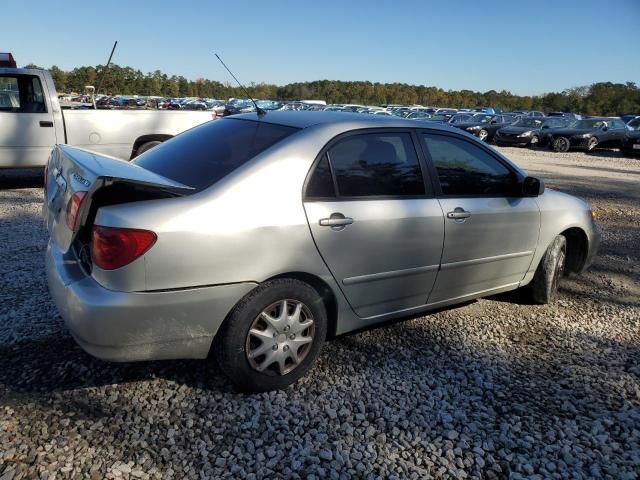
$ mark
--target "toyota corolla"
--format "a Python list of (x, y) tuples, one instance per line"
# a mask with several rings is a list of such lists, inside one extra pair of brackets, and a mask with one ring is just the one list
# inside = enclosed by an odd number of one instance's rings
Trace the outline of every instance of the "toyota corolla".
[(45, 176), (45, 217), (50, 237), (46, 258), (48, 282), (53, 299), (77, 343), (93, 356), (113, 361), (216, 357), (224, 373), (243, 391), (261, 391), (286, 387), (304, 375), (316, 360), (325, 339), (388, 320), (415, 315), (489, 295), (522, 288), (538, 303), (552, 302), (561, 276), (586, 269), (594, 257), (600, 237), (590, 206), (577, 198), (544, 188), (542, 180), (527, 175), (498, 152), (467, 133), (445, 125), (380, 116), (326, 112), (271, 112), (239, 115), (198, 126), (128, 162), (59, 144), (50, 155)]

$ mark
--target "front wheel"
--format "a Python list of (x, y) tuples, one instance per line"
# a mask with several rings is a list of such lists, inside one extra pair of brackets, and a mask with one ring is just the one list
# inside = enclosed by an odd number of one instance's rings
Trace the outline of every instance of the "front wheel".
[(529, 144), (530, 148), (534, 148), (534, 149), (538, 146), (540, 141), (538, 136), (537, 135), (533, 135), (535, 136), (532, 136)]
[(557, 235), (546, 251), (540, 262), (530, 286), (533, 301), (539, 304), (546, 304), (552, 302), (557, 295), (558, 285), (559, 281), (564, 274), (566, 258), (566, 238), (562, 235)]
[(238, 303), (216, 336), (214, 347), (218, 363), (222, 371), (240, 390), (248, 392), (260, 392), (284, 388), (292, 384), (308, 372), (317, 357), (326, 336), (327, 318), (325, 306), (317, 291), (307, 284), (294, 279), (277, 279), (260, 285)]
[(591, 152), (592, 151), (597, 147), (598, 143), (598, 139), (594, 137), (591, 137), (588, 142), (587, 147), (587, 151)]
[(561, 153), (567, 152), (570, 148), (570, 143), (569, 139), (563, 136), (560, 136), (553, 140), (552, 146), (554, 151), (557, 152), (563, 152)]
[(138, 147), (137, 151), (135, 156), (138, 156), (163, 142), (159, 141), (150, 141), (145, 143), (144, 143)]
[(488, 137), (488, 131), (484, 129), (483, 129), (478, 132), (478, 138), (482, 141), (486, 141)]

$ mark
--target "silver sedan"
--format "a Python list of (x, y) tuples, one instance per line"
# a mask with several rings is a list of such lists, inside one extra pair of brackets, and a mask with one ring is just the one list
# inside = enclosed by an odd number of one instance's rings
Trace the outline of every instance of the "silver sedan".
[(583, 271), (591, 262), (601, 238), (588, 203), (545, 187), (542, 181), (526, 174), (499, 153), (463, 131), (443, 125), (380, 116), (326, 112), (270, 112), (265, 115), (245, 114), (210, 122), (186, 132), (127, 162), (61, 144), (53, 150), (47, 166), (44, 215), (51, 236), (45, 261), (51, 294), (76, 341), (91, 355), (113, 361), (217, 357), (221, 368), (242, 391), (261, 391), (286, 387), (306, 373), (317, 357), (325, 339), (392, 319), (412, 316), (500, 292), (524, 288), (536, 303), (552, 301), (561, 275)]

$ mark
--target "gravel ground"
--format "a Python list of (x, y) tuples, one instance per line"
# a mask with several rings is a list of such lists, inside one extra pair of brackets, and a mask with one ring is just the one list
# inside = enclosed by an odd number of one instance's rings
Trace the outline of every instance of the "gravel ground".
[(604, 234), (600, 255), (589, 273), (564, 281), (559, 301), (547, 306), (526, 305), (517, 294), (502, 295), (438, 313), (329, 341), (312, 373), (290, 390), (250, 396), (238, 395), (210, 362), (182, 361), (111, 365), (91, 358), (74, 345), (48, 295), (42, 266), (46, 239), (40, 216), (42, 190), (40, 174), (27, 172), (0, 172), (0, 242), (2, 246), (0, 295), (0, 479), (41, 478), (483, 478), (595, 478), (638, 479), (640, 457), (640, 161), (617, 158), (617, 154), (562, 154), (506, 148), (501, 150), (531, 173), (542, 176), (548, 185), (585, 198), (597, 209)]

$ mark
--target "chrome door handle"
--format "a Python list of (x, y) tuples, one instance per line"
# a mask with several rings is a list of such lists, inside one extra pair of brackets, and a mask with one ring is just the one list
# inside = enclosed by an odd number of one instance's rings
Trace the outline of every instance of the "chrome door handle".
[(335, 230), (340, 230), (344, 229), (348, 225), (354, 224), (353, 218), (347, 217), (340, 213), (332, 213), (329, 218), (323, 218), (319, 220), (319, 226), (328, 226)]
[(463, 220), (470, 217), (471, 213), (467, 211), (466, 211), (460, 207), (456, 207), (453, 211), (447, 213), (447, 218), (457, 220)]

